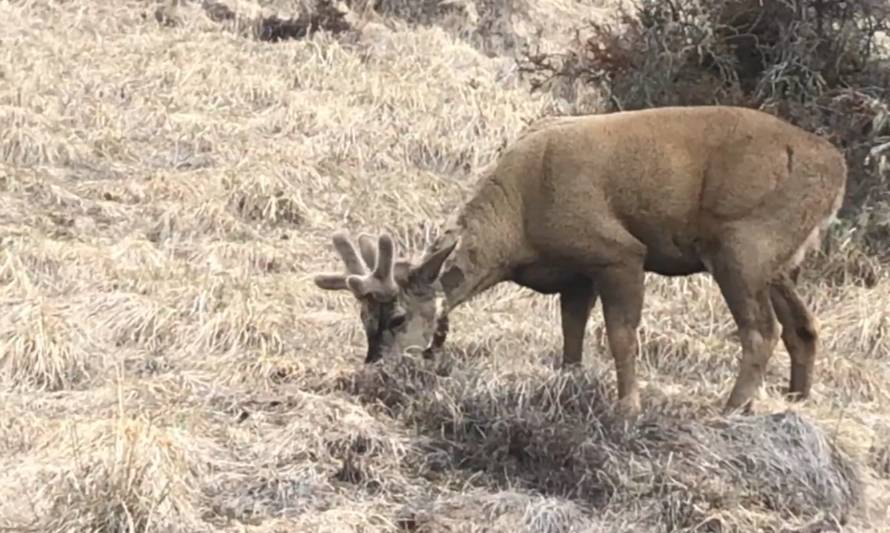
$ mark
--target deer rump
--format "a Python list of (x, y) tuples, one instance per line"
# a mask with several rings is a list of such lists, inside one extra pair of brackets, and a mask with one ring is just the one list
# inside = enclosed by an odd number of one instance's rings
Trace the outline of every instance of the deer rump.
[(717, 107), (667, 108), (560, 119), (527, 134), (503, 156), (492, 179), (508, 189), (511, 176), (516, 176), (513, 186), (522, 189), (524, 229), (530, 264), (551, 263), (572, 272), (593, 270), (614, 262), (612, 249), (645, 256), (645, 270), (669, 276), (693, 274), (708, 269), (709, 257), (734, 240), (754, 240), (757, 246), (746, 245), (754, 255), (745, 258), (767, 275), (789, 269), (802, 258), (801, 249), (818, 243), (819, 231), (841, 206), (846, 172), (842, 155), (826, 141), (761, 111)]

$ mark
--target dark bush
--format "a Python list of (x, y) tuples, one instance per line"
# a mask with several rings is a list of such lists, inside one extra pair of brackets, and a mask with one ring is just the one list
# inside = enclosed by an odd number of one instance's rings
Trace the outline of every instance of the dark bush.
[[(318, 0), (310, 10), (305, 11), (294, 17), (281, 18), (276, 15), (254, 18), (251, 22), (255, 37), (262, 41), (276, 42), (293, 39), (302, 39), (317, 31), (327, 31), (333, 34), (347, 32), (352, 29), (345, 17), (345, 13), (339, 10), (331, 0)], [(219, 22), (233, 21), (238, 19), (239, 15), (227, 5), (226, 1), (208, 0), (203, 0), (201, 5), (210, 19)], [(159, 11), (155, 15), (160, 23), (168, 24), (163, 12)]]
[(528, 75), (534, 89), (545, 88), (552, 79), (579, 80), (605, 89), (608, 110), (633, 109), (674, 105), (732, 104), (766, 110), (810, 131), (826, 136), (846, 153), (850, 171), (847, 195), (840, 217), (856, 227), (857, 242), (870, 252), (884, 254), (890, 251), (890, 73), (890, 60), (878, 41), (890, 25), (890, 3), (882, 0), (636, 0), (631, 8), (620, 10), (611, 21), (585, 23), (586, 38), (577, 37), (571, 49), (559, 54), (545, 54), (526, 49), (519, 68)]
[(452, 2), (437, 0), (346, 0), (346, 5), (355, 11), (360, 12), (369, 9), (383, 16), (396, 18), (413, 25), (430, 26), (438, 26), (457, 36), (488, 55), (512, 55), (524, 42), (524, 38), (518, 35), (514, 27), (513, 17), (524, 18), (528, 10), (528, 0), (474, 0), (470, 2)]

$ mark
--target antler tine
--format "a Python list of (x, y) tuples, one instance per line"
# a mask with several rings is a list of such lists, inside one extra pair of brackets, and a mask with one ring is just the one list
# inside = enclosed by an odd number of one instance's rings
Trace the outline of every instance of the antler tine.
[(380, 235), (378, 241), (377, 256), (377, 260), (373, 275), (379, 280), (385, 283), (392, 281), (392, 277), (394, 257), (394, 243), (392, 239), (389, 235), (384, 233)]
[(354, 245), (349, 241), (348, 234), (344, 231), (338, 231), (333, 235), (332, 240), (336, 250), (342, 259), (349, 274), (362, 276), (367, 274), (369, 269), (359, 256)]
[(358, 237), (359, 250), (350, 240), (346, 231), (337, 231), (332, 238), (336, 250), (344, 262), (347, 270), (347, 274), (320, 274), (315, 276), (314, 281), (321, 289), (336, 290), (348, 289), (358, 298), (373, 298), (380, 301), (387, 301), (396, 296), (399, 289), (393, 276), (394, 244), (390, 235), (381, 235), (375, 248), (372, 235), (362, 234)]
[(349, 289), (346, 280), (346, 276), (342, 274), (322, 273), (314, 276), (313, 280), (318, 287), (327, 290), (340, 290)]
[(359, 249), (363, 260), (368, 270), (374, 269), (377, 261), (377, 248), (374, 242), (374, 237), (371, 235), (363, 232), (358, 238)]

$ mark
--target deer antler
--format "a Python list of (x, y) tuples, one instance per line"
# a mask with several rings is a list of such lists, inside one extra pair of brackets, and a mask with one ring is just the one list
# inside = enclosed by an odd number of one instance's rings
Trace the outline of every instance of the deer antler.
[(335, 249), (345, 264), (347, 274), (319, 274), (314, 279), (317, 286), (327, 290), (350, 290), (358, 298), (372, 298), (378, 301), (388, 301), (397, 295), (398, 287), (393, 276), (394, 254), (394, 242), (388, 234), (380, 234), (375, 248), (372, 235), (361, 234), (358, 239), (359, 249), (357, 250), (345, 231), (337, 231), (332, 238)]

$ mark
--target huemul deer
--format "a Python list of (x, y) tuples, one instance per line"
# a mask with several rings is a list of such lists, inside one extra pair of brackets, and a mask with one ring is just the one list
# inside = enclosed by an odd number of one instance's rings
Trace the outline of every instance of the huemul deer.
[[(639, 389), (635, 373), (636, 335), (644, 299), (644, 271), (678, 277), (707, 271), (713, 276), (737, 325), (743, 352), (736, 381), (723, 411), (748, 410), (780, 335), (791, 357), (789, 397), (801, 399), (809, 395), (817, 349), (817, 323), (794, 288), (803, 254), (819, 244), (822, 232), (837, 213), (845, 193), (847, 169), (842, 153), (827, 141), (762, 111), (725, 106), (671, 107), (542, 120), (527, 129), (486, 172), (469, 201), (460, 207), (418, 264), (394, 258), (394, 241), (384, 233), (377, 240), (362, 234), (357, 251), (342, 231), (332, 238), (348, 273), (316, 275), (315, 284), (326, 290), (350, 290), (359, 300), (368, 344), (367, 363), (411, 345), (435, 349), (444, 341), (448, 312), (475, 295), (505, 280), (545, 294), (560, 294), (564, 365), (580, 364), (586, 322), (597, 297), (601, 300), (609, 347), (615, 363), (619, 409), (632, 416), (640, 411)], [(444, 292), (443, 309), (437, 309), (436, 293)]]

